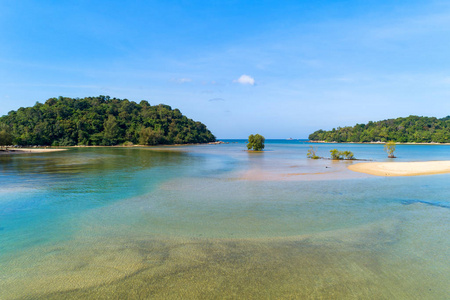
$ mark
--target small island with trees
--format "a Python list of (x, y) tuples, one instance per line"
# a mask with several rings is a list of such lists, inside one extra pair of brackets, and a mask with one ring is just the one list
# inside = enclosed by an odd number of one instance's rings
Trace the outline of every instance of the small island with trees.
[(66, 146), (85, 145), (110, 146), (126, 144), (156, 145), (202, 143), (215, 142), (215, 137), (203, 123), (194, 121), (186, 117), (177, 109), (173, 109), (167, 105), (161, 104), (152, 106), (147, 101), (143, 100), (138, 103), (124, 99), (111, 98), (107, 96), (100, 96), (96, 97), (76, 98), (61, 97), (48, 99), (44, 104), (38, 102), (32, 107), (20, 108), (16, 111), (11, 111), (7, 115), (0, 117), (0, 145), (17, 145)]
[(391, 119), (375, 122), (369, 122), (366, 124), (357, 124), (351, 128), (351, 126), (334, 128), (329, 131), (319, 130), (309, 135), (309, 141), (336, 142), (353, 142), (357, 143), (372, 142), (385, 142), (392, 141), (398, 143), (450, 143), (450, 116), (440, 119), (433, 117), (428, 117), (411, 116), (404, 118)]

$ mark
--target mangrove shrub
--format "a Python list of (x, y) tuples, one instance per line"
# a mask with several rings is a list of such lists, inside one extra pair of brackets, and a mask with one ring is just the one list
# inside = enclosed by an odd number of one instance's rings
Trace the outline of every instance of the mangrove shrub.
[(258, 134), (253, 135), (253, 134), (249, 136), (247, 146), (248, 150), (261, 151), (264, 149), (265, 145), (264, 146), (265, 139), (264, 137)]

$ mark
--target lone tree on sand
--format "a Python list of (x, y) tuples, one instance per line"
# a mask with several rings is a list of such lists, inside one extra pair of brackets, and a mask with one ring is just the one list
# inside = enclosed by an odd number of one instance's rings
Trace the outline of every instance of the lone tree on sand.
[(394, 141), (388, 141), (384, 146), (384, 151), (387, 152), (388, 156), (388, 158), (395, 158), (394, 154), (396, 147), (396, 145)]
[(249, 151), (250, 150), (253, 148), (254, 151), (261, 151), (263, 150), (265, 146), (264, 147), (265, 138), (262, 136), (258, 134), (253, 135), (253, 134), (249, 136), (248, 141), (247, 147)]

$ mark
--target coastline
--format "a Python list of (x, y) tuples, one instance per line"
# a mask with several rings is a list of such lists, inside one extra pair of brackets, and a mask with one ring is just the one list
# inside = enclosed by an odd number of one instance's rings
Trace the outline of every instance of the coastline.
[[(378, 141), (376, 142), (346, 142), (326, 141), (314, 141), (308, 140), (307, 142), (311, 143), (334, 144), (374, 144), (376, 145), (381, 144), (383, 145), (387, 143), (385, 142)], [(423, 143), (407, 142), (405, 143), (395, 142), (396, 145), (450, 145), (450, 143), (441, 143), (435, 142)]]
[(139, 147), (144, 148), (165, 147), (169, 147), (175, 146), (177, 147), (182, 146), (186, 146), (207, 145), (211, 145), (226, 144), (224, 143), (212, 142), (209, 142), (205, 143), (197, 143), (175, 144), (168, 144), (146, 145), (137, 144), (127, 145), (120, 144), (116, 145), (112, 145), (108, 146), (104, 145), (80, 145), (68, 146), (64, 146), (64, 148), (134, 148)]
[(360, 163), (348, 166), (348, 169), (357, 172), (378, 176), (384, 176), (388, 177), (397, 176), (411, 176), (430, 175), (450, 173), (450, 161), (426, 161), (422, 162), (382, 162)]
[(56, 152), (69, 150), (67, 149), (63, 149), (59, 148), (55, 149), (50, 148), (14, 148), (4, 151), (0, 151), (0, 155), (19, 154), (41, 153)]
[(64, 146), (64, 148), (53, 148), (50, 146), (43, 148), (8, 148), (8, 150), (2, 149), (0, 151), (0, 155), (28, 154), (39, 153), (48, 153), (53, 152), (66, 151), (72, 148), (76, 149), (77, 148), (145, 148), (149, 149), (156, 150), (164, 148), (176, 147), (189, 146), (214, 145), (225, 144), (224, 142), (215, 142), (213, 143), (200, 143), (178, 144), (171, 144), (149, 145), (114, 145), (110, 146), (98, 145), (82, 145), (68, 146)]

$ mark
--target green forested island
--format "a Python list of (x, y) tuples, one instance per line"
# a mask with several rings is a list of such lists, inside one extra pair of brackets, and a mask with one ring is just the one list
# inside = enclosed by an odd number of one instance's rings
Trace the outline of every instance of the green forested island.
[(392, 141), (402, 143), (406, 143), (410, 142), (417, 143), (428, 143), (432, 142), (441, 143), (450, 143), (450, 116), (440, 119), (433, 117), (410, 116), (403, 118), (391, 119), (375, 122), (370, 121), (368, 124), (357, 124), (352, 127), (342, 127), (334, 128), (329, 131), (319, 130), (309, 135), (309, 140), (314, 141), (343, 142), (383, 142)]
[(97, 96), (99, 97), (73, 98), (62, 97), (49, 99), (43, 104), (38, 102), (32, 107), (20, 108), (16, 111), (12, 111), (0, 118), (0, 137), (5, 140), (10, 139), (8, 144), (25, 145), (41, 145), (62, 146), (85, 145), (101, 145), (108, 146), (129, 143), (147, 145), (170, 144), (203, 143), (216, 141), (214, 136), (202, 122), (196, 122), (186, 117), (178, 110), (162, 104), (152, 106), (147, 101), (143, 100), (138, 104), (132, 101), (113, 98), (106, 96)]

